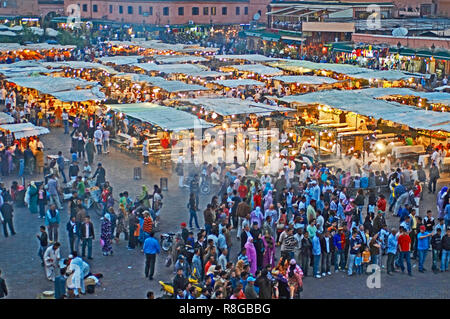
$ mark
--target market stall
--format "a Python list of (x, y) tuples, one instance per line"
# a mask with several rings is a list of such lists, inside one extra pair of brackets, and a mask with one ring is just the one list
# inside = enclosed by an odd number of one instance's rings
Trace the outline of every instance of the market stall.
[(242, 65), (230, 65), (226, 67), (222, 67), (221, 69), (226, 72), (226, 71), (233, 70), (237, 70), (238, 73), (242, 73), (247, 77), (255, 77), (255, 75), (257, 75), (262, 78), (264, 78), (278, 75), (282, 75), (284, 74), (282, 70), (276, 68), (270, 67), (260, 64), (246, 64)]
[[(214, 124), (204, 121), (189, 113), (178, 110), (174, 108), (150, 103), (137, 103), (135, 104), (108, 104), (105, 111), (113, 110), (115, 119), (117, 131), (117, 136), (127, 140), (117, 140), (120, 148), (129, 151), (133, 151), (137, 154), (141, 153), (143, 140), (148, 139), (149, 145), (149, 155), (152, 160), (159, 161), (162, 166), (166, 166), (171, 160), (176, 160), (177, 158), (172, 159), (172, 154), (178, 155), (178, 151), (176, 147), (178, 140), (184, 136), (177, 133), (184, 131), (191, 131), (195, 129), (203, 130), (214, 126)], [(123, 117), (127, 117), (135, 121), (124, 128)]]
[[(355, 140), (351, 143), (341, 145), (343, 152), (358, 150), (362, 151), (366, 150), (365, 141), (369, 140), (380, 145), (380, 149), (387, 151), (388, 147), (392, 142), (392, 134), (386, 135), (382, 138), (376, 139), (377, 135), (383, 133), (393, 133), (397, 136), (413, 136), (416, 148), (410, 146), (403, 151), (390, 148), (394, 155), (399, 157), (410, 156), (417, 157), (423, 153), (423, 145), (431, 144), (431, 136), (441, 136), (445, 141), (450, 131), (450, 114), (425, 110), (420, 108), (408, 106), (394, 102), (379, 100), (357, 91), (341, 91), (331, 90), (280, 98), (280, 101), (290, 104), (297, 104), (309, 107), (309, 112), (315, 112), (311, 123), (326, 125), (332, 123), (345, 124), (345, 127), (337, 127), (337, 139), (344, 139), (352, 136)], [(400, 139), (401, 146), (407, 146)]]
[(17, 124), (1, 124), (0, 126), (0, 130), (7, 133), (9, 132), (13, 135), (16, 140), (20, 139), (25, 138), (47, 134), (50, 132), (47, 128), (39, 126), (35, 126), (34, 124), (30, 123), (19, 123)]

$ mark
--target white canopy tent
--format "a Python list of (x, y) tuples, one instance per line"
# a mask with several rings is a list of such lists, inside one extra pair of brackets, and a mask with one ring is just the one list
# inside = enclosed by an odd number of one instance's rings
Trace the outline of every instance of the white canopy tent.
[(138, 63), (139, 60), (143, 58), (143, 56), (110, 56), (106, 57), (102, 57), (97, 59), (104, 64), (108, 63), (112, 63), (116, 65), (125, 65), (129, 64)]
[(213, 81), (211, 82), (225, 87), (234, 88), (236, 88), (242, 86), (253, 86), (260, 87), (265, 86), (265, 83), (263, 82), (258, 81), (250, 79), (239, 79), (237, 80), (232, 79), (228, 80), (219, 80)]
[(18, 139), (41, 135), (43, 134), (47, 134), (50, 132), (47, 128), (43, 127), (37, 126), (31, 123), (19, 123), (17, 124), (4, 124), (0, 125), (0, 129), (6, 130), (9, 131), (14, 134), (15, 138)]
[(243, 60), (253, 62), (261, 62), (276, 61), (280, 59), (276, 58), (273, 58), (258, 54), (244, 54), (242, 55), (217, 55), (213, 56), (217, 59), (224, 60)]
[(164, 130), (173, 131), (178, 131), (189, 130), (197, 128), (209, 128), (215, 126), (215, 125), (202, 120), (191, 114), (174, 108), (151, 103), (137, 103), (133, 104), (120, 104), (106, 105), (114, 111), (123, 113), (131, 117), (157, 126)]
[(106, 99), (106, 97), (104, 93), (100, 91), (98, 87), (94, 87), (94, 88), (82, 90), (75, 90), (56, 92), (50, 94), (59, 100), (65, 102), (75, 102), (96, 101), (100, 101)]
[(161, 77), (154, 77), (146, 75), (141, 74), (127, 73), (122, 73), (115, 76), (125, 78), (133, 82), (148, 83), (149, 85), (158, 87), (169, 93), (181, 92), (198, 91), (208, 90), (207, 88), (200, 85), (193, 84), (189, 84), (181, 81), (172, 80), (167, 80)]
[(330, 84), (338, 82), (337, 80), (328, 77), (316, 76), (276, 76), (271, 79), (276, 80), (286, 83), (297, 83), (302, 84), (313, 85)]
[(302, 105), (319, 104), (325, 105), (342, 110), (376, 118), (377, 119), (382, 118), (396, 123), (403, 124), (415, 129), (441, 130), (450, 132), (450, 113), (430, 111), (394, 102), (390, 102), (373, 98), (361, 92), (362, 90), (347, 91), (333, 90), (298, 95), (288, 96), (278, 99), (287, 103), (297, 103)]
[(146, 71), (152, 72), (153, 71), (165, 73), (170, 74), (185, 74), (189, 72), (198, 72), (207, 71), (207, 68), (199, 65), (185, 64), (176, 64), (160, 65), (153, 63), (133, 63), (132, 65), (140, 68)]
[(204, 62), (208, 60), (202, 57), (190, 55), (156, 55), (158, 56), (154, 56), (154, 60), (158, 62), (159, 63), (166, 64), (183, 63), (187, 63)]
[(286, 112), (295, 111), (294, 109), (254, 102), (250, 100), (244, 100), (236, 98), (197, 98), (193, 99), (180, 99), (185, 103), (204, 108), (204, 109), (209, 111), (214, 112), (222, 116), (227, 116), (243, 114), (255, 114), (258, 116), (265, 116), (269, 115), (273, 112)]
[(367, 95), (371, 97), (378, 98), (389, 96), (401, 95), (406, 96), (415, 96), (427, 99), (428, 102), (433, 103), (439, 103), (443, 104), (450, 105), (450, 93), (440, 92), (420, 92), (412, 90), (408, 88), (369, 88), (367, 89), (360, 90), (360, 92)]
[(370, 80), (368, 79), (390, 80), (389, 81), (406, 79), (414, 77), (421, 77), (422, 75), (395, 70), (374, 70), (347, 64), (323, 63), (319, 63), (303, 60), (293, 60), (281, 59), (278, 61), (269, 63), (271, 66), (290, 71), (297, 71), (307, 73), (313, 70), (324, 70), (346, 75), (352, 77)]
[(228, 67), (236, 69), (243, 72), (249, 72), (258, 74), (264, 76), (269, 76), (282, 75), (283, 71), (279, 69), (270, 67), (264, 65), (258, 64), (248, 64), (244, 65), (231, 65)]
[(10, 115), (4, 112), (0, 112), (0, 124), (7, 124), (14, 123), (14, 118)]
[(61, 68), (82, 69), (95, 69), (102, 70), (110, 74), (115, 74), (119, 73), (112, 68), (98, 63), (79, 61), (64, 61), (62, 62), (43, 62), (42, 65), (46, 67), (56, 68)]
[(98, 85), (97, 82), (92, 82), (81, 79), (75, 78), (58, 77), (44, 76), (36, 76), (34, 77), (20, 77), (8, 78), (8, 81), (20, 86), (33, 89), (45, 94), (51, 94), (55, 92), (65, 91), (69, 91), (78, 88), (83, 88), (94, 87)]
[(216, 78), (229, 75), (232, 73), (219, 72), (215, 71), (205, 71), (201, 70), (203, 71), (186, 71), (182, 74), (184, 74), (187, 76), (202, 78)]

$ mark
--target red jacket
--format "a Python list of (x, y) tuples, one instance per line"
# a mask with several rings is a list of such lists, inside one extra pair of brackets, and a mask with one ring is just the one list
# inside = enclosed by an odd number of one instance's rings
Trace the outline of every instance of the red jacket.
[(380, 210), (384, 212), (385, 212), (387, 203), (385, 199), (381, 198), (380, 198), (377, 203), (377, 207), (379, 211)]
[(262, 199), (260, 195), (259, 194), (255, 194), (253, 198), (255, 208), (256, 207), (258, 206), (261, 207), (261, 203)]

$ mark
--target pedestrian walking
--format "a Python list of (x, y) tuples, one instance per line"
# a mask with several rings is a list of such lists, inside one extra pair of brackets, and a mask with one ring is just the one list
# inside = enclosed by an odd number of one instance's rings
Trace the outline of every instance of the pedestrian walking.
[(89, 215), (88, 215), (84, 217), (84, 221), (80, 228), (81, 239), (82, 243), (82, 257), (85, 257), (86, 249), (86, 245), (88, 249), (88, 259), (92, 259), (92, 243), (95, 238), (94, 227)]
[(60, 214), (58, 210), (54, 204), (51, 204), (49, 209), (47, 211), (45, 217), (45, 225), (47, 226), (48, 230), (49, 238), (50, 242), (54, 242), (58, 241), (58, 229), (60, 221)]
[(197, 229), (200, 229), (198, 222), (197, 213), (198, 208), (197, 207), (197, 203), (195, 195), (192, 191), (190, 194), (190, 196), (189, 201), (187, 205), (187, 207), (189, 210), (190, 215), (189, 222), (189, 227), (192, 228), (192, 222), (194, 219)]
[(153, 277), (155, 270), (156, 255), (160, 253), (160, 248), (159, 243), (154, 237), (154, 232), (150, 232), (149, 237), (145, 240), (143, 249), (146, 258), (145, 267), (145, 277), (150, 279), (148, 280), (153, 280)]
[(104, 256), (113, 255), (112, 244), (112, 235), (111, 228), (112, 230), (111, 221), (111, 215), (107, 212), (102, 219), (101, 230), (101, 238), (102, 251)]
[(5, 280), (1, 277), (2, 273), (1, 269), (0, 271), (0, 298), (3, 298), (7, 296), (8, 294), (8, 292)]
[(16, 234), (13, 223), (14, 211), (13, 207), (9, 201), (5, 201), (1, 206), (0, 211), (0, 221), (2, 222), (3, 226), (3, 232), (5, 237), (8, 237), (8, 231), (8, 227), (11, 234), (11, 235), (15, 235)]
[(37, 235), (37, 237), (39, 241), (39, 246), (38, 255), (41, 259), (42, 262), (41, 265), (44, 266), (44, 259), (43, 257), (48, 245), (48, 237), (45, 226), (40, 226), (40, 234)]

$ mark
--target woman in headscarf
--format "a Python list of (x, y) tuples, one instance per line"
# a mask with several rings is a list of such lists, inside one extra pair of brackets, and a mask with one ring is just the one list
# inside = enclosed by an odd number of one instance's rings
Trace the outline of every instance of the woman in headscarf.
[(350, 172), (348, 172), (346, 173), (344, 178), (342, 178), (342, 186), (347, 187), (348, 187), (351, 181), (351, 176)]
[(142, 185), (142, 191), (138, 198), (141, 203), (145, 208), (149, 208), (150, 207), (149, 198), (149, 193), (148, 188), (146, 185)]
[(272, 190), (272, 186), (270, 182), (266, 182), (264, 186), (264, 188), (263, 195), (266, 196), (270, 190), (271, 192)]
[(288, 281), (288, 283), (290, 290), (290, 299), (294, 299), (294, 297), (299, 291), (303, 285), (302, 281), (303, 273), (302, 269), (298, 266), (295, 260), (296, 259), (292, 259), (291, 258), (289, 267), (286, 273), (285, 277)]
[(111, 227), (111, 217), (109, 213), (106, 213), (103, 218), (101, 226), (101, 236), (100, 238), (102, 242), (102, 251), (104, 256), (107, 256), (108, 254), (112, 255), (113, 254), (111, 242), (112, 242)]
[(237, 261), (235, 269), (236, 275), (236, 276), (240, 276), (243, 271), (244, 271), (245, 264), (244, 260), (241, 259)]
[(30, 184), (28, 189), (29, 197), (28, 207), (30, 211), (32, 214), (36, 214), (38, 211), (38, 189), (36, 186), (34, 181), (33, 180)]
[(352, 222), (354, 211), (356, 208), (356, 206), (354, 204), (354, 200), (355, 199), (351, 198), (344, 211), (345, 217), (345, 221), (347, 224), (347, 228), (349, 231), (351, 230)]
[[(445, 201), (448, 190), (448, 186), (444, 186), (439, 192), (437, 196), (437, 206), (438, 216), (439, 218), (443, 218), (444, 216)], [(447, 197), (448, 199), (448, 196)]]
[(250, 225), (253, 225), (254, 222), (257, 222), (258, 224), (258, 228), (262, 228), (261, 227), (263, 223), (264, 217), (259, 206), (257, 206), (254, 211), (251, 212), (251, 216)]
[(250, 198), (250, 206), (253, 210), (254, 206), (254, 201), (253, 199), (256, 192), (256, 188), (255, 183), (254, 181), (250, 181), (250, 185), (249, 190), (250, 190), (249, 194)]
[(128, 232), (125, 225), (128, 223), (128, 215), (126, 210), (124, 204), (121, 203), (119, 206), (119, 213), (117, 219), (117, 225), (115, 237), (117, 243), (119, 240), (120, 234), (124, 232), (124, 239), (128, 241)]
[(250, 265), (250, 272), (254, 275), (255, 275), (257, 268), (257, 256), (255, 247), (253, 243), (253, 239), (254, 238), (250, 237), (247, 239), (247, 243), (243, 246), (246, 248), (247, 255)]
[(262, 267), (264, 268), (268, 265), (272, 266), (270, 268), (274, 267), (275, 249), (275, 239), (266, 231), (265, 235), (262, 238), (263, 243), (264, 247), (263, 263)]
[(273, 201), (272, 190), (270, 189), (264, 197), (264, 212), (268, 211), (270, 207), (273, 203)]

